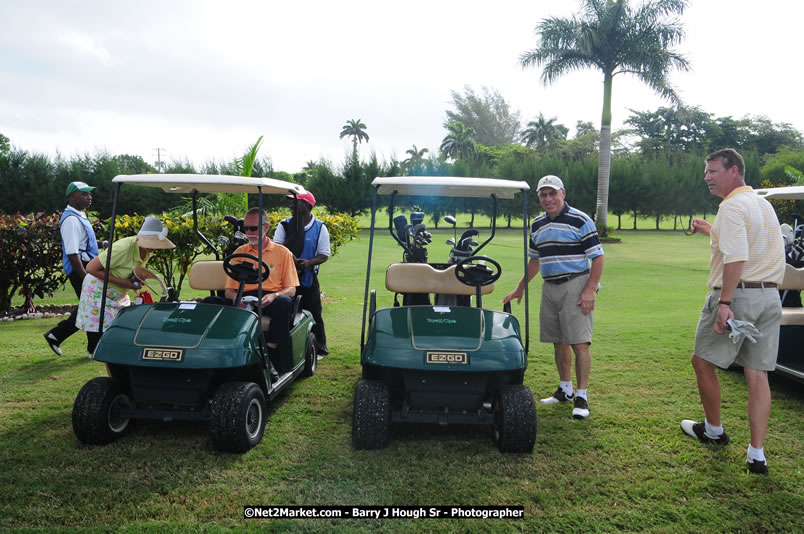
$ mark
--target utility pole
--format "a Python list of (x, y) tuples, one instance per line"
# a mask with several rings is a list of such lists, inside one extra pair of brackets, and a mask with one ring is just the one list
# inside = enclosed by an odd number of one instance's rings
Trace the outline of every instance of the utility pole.
[(162, 148), (155, 148), (152, 150), (156, 151), (157, 159), (154, 165), (156, 169), (160, 172), (164, 172), (164, 169), (166, 165), (164, 161), (163, 162), (161, 157), (163, 152), (166, 152), (166, 149)]

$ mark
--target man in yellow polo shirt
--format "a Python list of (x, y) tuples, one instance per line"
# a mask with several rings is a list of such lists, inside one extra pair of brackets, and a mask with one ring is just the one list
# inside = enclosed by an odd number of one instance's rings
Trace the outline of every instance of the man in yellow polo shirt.
[[(730, 442), (721, 422), (721, 391), (715, 367), (728, 368), (733, 362), (742, 366), (748, 391), (748, 411), (750, 442), (747, 452), (747, 466), (750, 473), (765, 475), (769, 472), (763, 450), (771, 408), (771, 398), (767, 374), (775, 368), (782, 311), (777, 285), (782, 282), (785, 266), (785, 254), (780, 226), (773, 208), (768, 201), (754, 193), (744, 182), (745, 166), (742, 156), (734, 150), (727, 148), (712, 153), (706, 159), (705, 180), (711, 194), (723, 198), (713, 225), (702, 219), (694, 219), (693, 228), (699, 233), (710, 236), (710, 274), (707, 285), (710, 289), (698, 323), (692, 362), (705, 415), (704, 421), (684, 420), (680, 424), (684, 433), (702, 443), (724, 446)], [(758, 328), (762, 334), (751, 343), (743, 337), (733, 341), (728, 335), (731, 328), (730, 320), (746, 321)]]
[[(234, 254), (249, 254), (259, 258), (258, 250), (260, 235), (263, 243), (262, 261), (266, 263), (270, 270), (269, 278), (263, 281), (262, 314), (271, 318), (269, 329), (265, 336), (267, 346), (272, 350), (288, 338), (293, 303), (292, 299), (299, 283), (293, 256), (289, 250), (283, 246), (272, 242), (267, 236), (269, 228), (268, 217), (263, 211), (263, 224), (261, 230), (259, 224), (260, 208), (251, 208), (246, 214), (244, 221), (245, 230), (249, 243), (238, 248)], [(233, 302), (236, 297), (239, 282), (227, 277), (225, 288), (225, 297)], [(258, 296), (258, 284), (245, 284), (243, 295)]]

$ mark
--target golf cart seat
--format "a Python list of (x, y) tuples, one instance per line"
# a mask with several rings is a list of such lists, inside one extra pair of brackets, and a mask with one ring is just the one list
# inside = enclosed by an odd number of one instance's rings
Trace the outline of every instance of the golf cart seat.
[[(778, 288), (782, 290), (791, 290), (795, 291), (804, 290), (804, 268), (798, 269), (789, 264), (785, 264), (785, 270), (783, 282)], [(781, 325), (795, 325), (804, 326), (804, 308), (796, 307), (782, 307), (782, 314)]]
[[(426, 263), (396, 263), (389, 266), (386, 272), (386, 288), (390, 291), (398, 293), (435, 293), (449, 295), (473, 296), (476, 292), (474, 287), (462, 283), (455, 277), (455, 266), (453, 265), (443, 270), (438, 270)], [(492, 293), (494, 285), (490, 284), (482, 287), (482, 295)]]
[[(200, 290), (217, 291), (223, 291), (228, 277), (225, 273), (223, 267), (223, 261), (217, 260), (201, 261), (193, 263), (190, 270), (189, 283), (191, 288)], [(292, 324), (296, 324), (304, 317), (300, 312), (300, 307), (301, 295), (296, 295), (294, 301), (292, 315), (293, 319)], [(271, 321), (270, 317), (263, 316), (261, 319), (261, 327), (263, 331), (267, 331)]]

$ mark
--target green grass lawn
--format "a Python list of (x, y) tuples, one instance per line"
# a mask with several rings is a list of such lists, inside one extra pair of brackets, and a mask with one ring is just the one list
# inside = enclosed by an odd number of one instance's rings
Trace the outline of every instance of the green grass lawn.
[[(499, 454), (486, 427), (393, 426), (391, 446), (381, 451), (354, 451), (350, 443), (352, 395), (360, 374), (359, 349), (368, 234), (342, 248), (338, 256), (323, 266), (321, 276), (331, 354), (320, 362), (317, 376), (296, 383), (269, 406), (267, 433), (259, 446), (243, 456), (213, 452), (205, 424), (139, 422), (128, 437), (106, 447), (83, 446), (71, 429), (71, 407), (78, 390), (90, 378), (104, 374), (103, 365), (87, 359), (81, 333), (64, 343), (65, 356), (54, 357), (41, 335), (58, 321), (54, 319), (0, 323), (0, 529), (154, 532), (238, 531), (242, 530), (346, 532), (585, 532), (589, 531), (718, 532), (799, 532), (804, 524), (804, 396), (801, 385), (772, 376), (773, 406), (766, 447), (771, 473), (767, 478), (745, 474), (744, 463), (748, 437), (745, 382), (740, 373), (722, 372), (723, 420), (733, 442), (723, 450), (708, 449), (681, 434), (680, 419), (703, 417), (689, 358), (708, 271), (708, 239), (698, 236), (648, 231), (624, 233), (623, 243), (607, 245), (603, 289), (598, 298), (589, 397), (591, 416), (586, 422), (571, 419), (571, 406), (538, 407), (538, 435), (533, 454)], [(525, 520), (242, 520), (244, 505), (523, 505)], [(551, 394), (558, 384), (551, 347), (538, 342), (539, 283), (533, 282), (531, 294), (530, 355), (525, 381), (537, 398)], [(502, 230), (485, 252), (500, 261), (505, 271), (493, 294), (484, 298), (485, 306), (500, 309), (502, 299), (522, 274), (522, 233)], [(381, 279), (386, 265), (402, 257), (386, 232), (376, 236), (372, 287), (378, 289), (379, 307), (392, 304)], [(429, 261), (444, 261), (451, 230), (434, 231)], [(522, 305), (513, 310), (524, 323)]]

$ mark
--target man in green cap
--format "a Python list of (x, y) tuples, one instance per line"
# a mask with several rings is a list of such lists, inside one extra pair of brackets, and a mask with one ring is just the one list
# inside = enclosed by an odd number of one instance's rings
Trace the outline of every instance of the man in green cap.
[[(66, 187), (66, 195), (69, 202), (60, 219), (60, 230), (63, 252), (62, 257), (64, 270), (78, 298), (86, 274), (85, 267), (90, 260), (98, 256), (98, 244), (91, 224), (85, 212), (92, 203), (92, 192), (96, 188), (80, 181), (73, 181)], [(69, 316), (44, 335), (46, 341), (55, 354), (62, 355), (60, 344), (79, 329), (75, 326), (76, 308)]]

